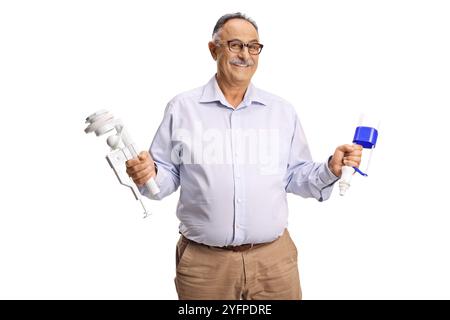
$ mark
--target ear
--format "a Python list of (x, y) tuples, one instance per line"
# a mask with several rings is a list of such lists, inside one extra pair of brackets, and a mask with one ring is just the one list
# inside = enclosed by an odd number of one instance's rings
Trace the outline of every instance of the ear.
[(212, 57), (216, 62), (217, 58), (217, 47), (215, 43), (211, 41), (208, 43), (208, 47), (210, 51)]

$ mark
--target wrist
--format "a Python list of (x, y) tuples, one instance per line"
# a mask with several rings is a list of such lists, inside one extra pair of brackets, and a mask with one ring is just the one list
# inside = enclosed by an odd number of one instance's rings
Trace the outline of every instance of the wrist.
[(335, 164), (333, 160), (333, 156), (330, 156), (328, 160), (328, 168), (332, 174), (333, 174), (337, 177), (340, 177), (341, 175), (341, 168), (337, 167), (339, 166)]

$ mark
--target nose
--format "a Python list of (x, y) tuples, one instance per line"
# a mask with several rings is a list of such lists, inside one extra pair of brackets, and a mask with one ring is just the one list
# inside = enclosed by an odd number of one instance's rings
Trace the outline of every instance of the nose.
[(250, 55), (248, 51), (248, 47), (247, 46), (243, 46), (242, 50), (238, 53), (238, 57), (242, 59), (246, 59), (245, 60), (249, 59)]

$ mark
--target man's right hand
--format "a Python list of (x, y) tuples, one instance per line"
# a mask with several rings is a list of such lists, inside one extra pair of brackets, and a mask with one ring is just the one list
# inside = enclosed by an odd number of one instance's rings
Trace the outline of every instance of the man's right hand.
[(126, 161), (126, 168), (127, 166), (126, 172), (138, 186), (142, 186), (151, 178), (156, 176), (155, 164), (153, 160), (148, 151), (141, 151), (137, 158)]

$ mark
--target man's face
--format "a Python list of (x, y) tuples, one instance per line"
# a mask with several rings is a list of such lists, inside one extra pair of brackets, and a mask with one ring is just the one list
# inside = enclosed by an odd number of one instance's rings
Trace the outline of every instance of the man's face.
[(258, 64), (258, 55), (249, 54), (247, 46), (245, 47), (239, 52), (231, 52), (226, 41), (233, 40), (239, 40), (245, 43), (250, 43), (259, 42), (258, 33), (252, 24), (245, 20), (241, 19), (231, 19), (225, 23), (220, 32), (220, 46), (210, 41), (209, 46), (213, 58), (217, 61), (218, 75), (231, 84), (238, 85), (248, 84), (256, 71)]

